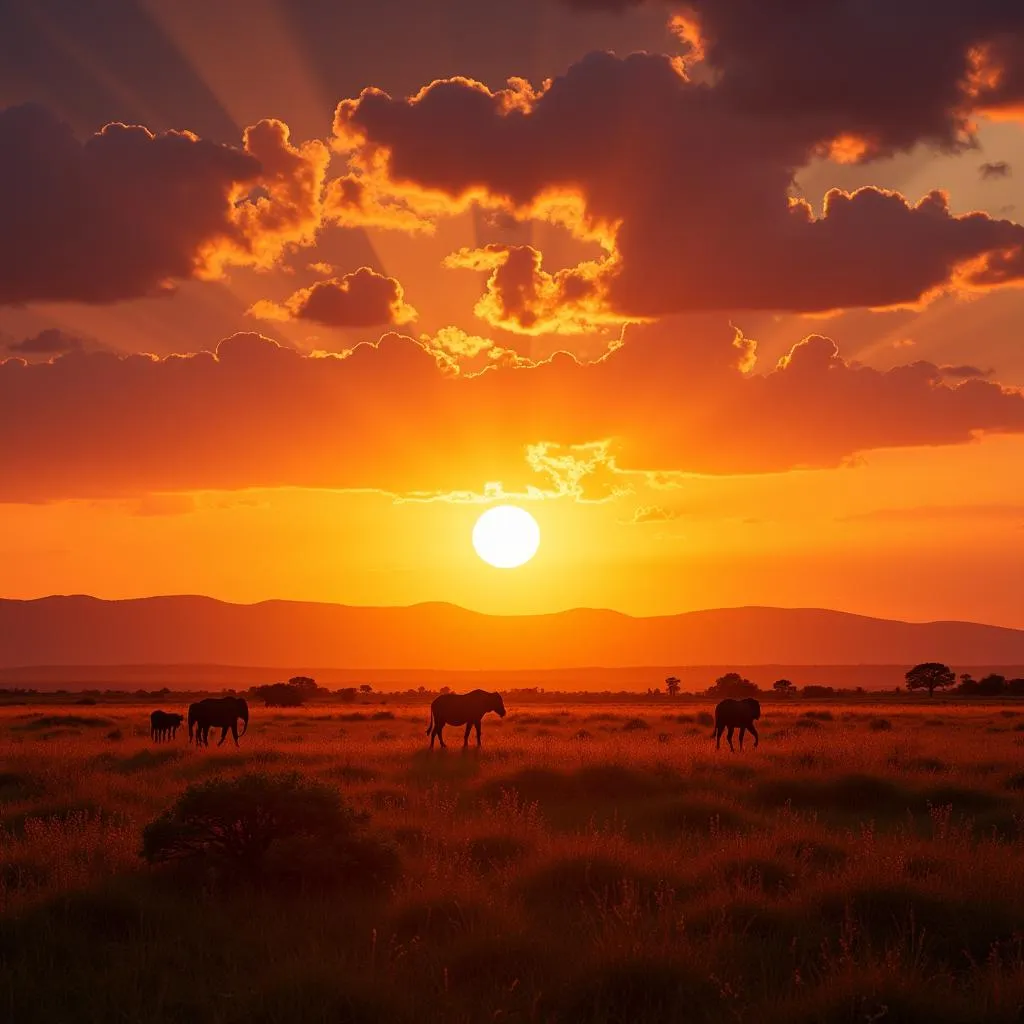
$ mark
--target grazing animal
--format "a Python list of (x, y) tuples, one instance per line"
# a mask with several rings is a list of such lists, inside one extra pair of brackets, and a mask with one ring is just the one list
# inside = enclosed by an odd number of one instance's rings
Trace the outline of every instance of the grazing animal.
[(727, 730), (727, 740), (730, 750), (735, 750), (732, 739), (735, 727), (740, 729), (739, 742), (742, 751), (745, 732), (749, 730), (754, 738), (756, 748), (760, 742), (753, 720), (760, 718), (761, 712), (760, 704), (756, 699), (747, 697), (739, 700), (733, 699), (722, 700), (715, 709), (715, 725), (711, 736), (716, 739), (716, 749), (720, 749), (721, 734)]
[(244, 698), (228, 696), (221, 698), (208, 698), (189, 705), (188, 716), (189, 738), (191, 743), (194, 734), (196, 745), (207, 746), (210, 728), (220, 727), (222, 731), (218, 746), (224, 743), (229, 728), (237, 747), (239, 735), (237, 725), (239, 718), (243, 723), (242, 736), (247, 730), (249, 714), (247, 702)]
[(494, 711), (502, 718), (507, 712), (500, 694), (477, 689), (465, 694), (443, 694), (434, 699), (431, 705), (429, 725), (426, 731), (430, 738), (430, 749), (433, 749), (435, 736), (442, 748), (446, 747), (442, 733), (446, 724), (457, 726), (465, 725), (464, 747), (468, 745), (471, 730), (475, 727), (477, 747), (481, 742), (481, 719), (487, 712)]
[(168, 713), (158, 709), (151, 713), (151, 737), (155, 742), (175, 738), (177, 728), (181, 725), (183, 718), (182, 714)]

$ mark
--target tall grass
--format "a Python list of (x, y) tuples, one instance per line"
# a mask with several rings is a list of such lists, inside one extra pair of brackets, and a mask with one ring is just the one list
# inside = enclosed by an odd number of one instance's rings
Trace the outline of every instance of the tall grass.
[[(389, 704), (386, 734), (371, 709), (361, 718), (337, 709), (255, 711), (241, 746), (204, 749), (148, 742), (148, 707), (102, 707), (102, 713), (4, 709), (0, 721), (0, 1019), (16, 1021), (453, 1021), (622, 1022), (687, 1021), (1018, 1021), (1024, 1007), (1024, 802), (1020, 737), (1011, 719), (992, 708), (812, 708), (765, 704), (760, 749), (720, 753), (692, 715), (653, 716), (650, 707), (572, 708), (484, 720), (483, 749), (426, 751), (424, 710)], [(143, 828), (197, 781), (267, 769), (298, 772), (332, 786), (401, 852), (402, 877), (384, 891), (226, 888), (149, 866), (138, 856)]]

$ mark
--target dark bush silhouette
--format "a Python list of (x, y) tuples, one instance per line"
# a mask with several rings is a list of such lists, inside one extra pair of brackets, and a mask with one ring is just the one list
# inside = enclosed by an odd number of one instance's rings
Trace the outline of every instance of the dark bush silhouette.
[(255, 687), (253, 693), (263, 700), (266, 707), (298, 707), (304, 703), (306, 695), (303, 690), (291, 683), (275, 683)]
[(956, 681), (956, 676), (948, 666), (940, 663), (921, 663), (908, 670), (905, 677), (908, 690), (927, 689), (930, 697), (934, 694), (934, 689), (942, 689), (953, 685)]
[(756, 684), (734, 672), (730, 672), (717, 679), (714, 685), (706, 691), (706, 695), (710, 697), (737, 699), (747, 697), (755, 697), (759, 695), (760, 691)]
[(832, 697), (836, 695), (835, 687), (814, 684), (810, 684), (801, 688), (800, 693), (801, 697), (811, 699), (818, 699)]
[(390, 882), (399, 870), (394, 848), (362, 830), (369, 816), (352, 811), (332, 786), (292, 773), (249, 773), (233, 779), (217, 778), (189, 787), (176, 804), (144, 828), (142, 855), (150, 863), (177, 862), (209, 869), (219, 881), (282, 882), (314, 885), (351, 883), (361, 885)]
[(671, 697), (676, 697), (680, 690), (681, 682), (679, 678), (673, 676), (666, 678), (665, 685), (667, 694)]
[(792, 696), (796, 691), (796, 686), (789, 680), (784, 678), (776, 680), (773, 684), (773, 690), (781, 696)]
[(288, 679), (288, 684), (296, 689), (305, 697), (312, 697), (321, 689), (313, 678), (305, 676), (295, 676)]

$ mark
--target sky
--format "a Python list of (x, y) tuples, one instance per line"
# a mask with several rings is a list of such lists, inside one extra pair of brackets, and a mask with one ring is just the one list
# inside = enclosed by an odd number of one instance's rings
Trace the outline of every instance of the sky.
[[(466, 0), (102, 0), (0, 0), (0, 576), (0, 596), (202, 594), (244, 603), (279, 597), (381, 606), (443, 600), (502, 615), (602, 606), (642, 615), (739, 605), (823, 607), (912, 620), (958, 618), (1024, 627), (1024, 290), (1024, 7), (1015, 0), (522, 0), (497, 5)], [(469, 538), (478, 515), (500, 502), (527, 507), (542, 529), (538, 556), (517, 570), (494, 569), (477, 558)]]

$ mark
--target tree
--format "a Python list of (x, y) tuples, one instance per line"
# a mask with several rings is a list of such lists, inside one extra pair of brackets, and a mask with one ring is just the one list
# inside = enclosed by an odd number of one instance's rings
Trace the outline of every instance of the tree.
[(781, 696), (791, 696), (795, 691), (795, 685), (789, 680), (784, 678), (775, 681), (773, 685), (773, 690)]
[(756, 684), (734, 672), (730, 672), (718, 678), (713, 686), (708, 689), (707, 695), (711, 697), (728, 698), (756, 697), (760, 692)]
[(255, 695), (264, 700), (265, 706), (270, 707), (294, 707), (301, 706), (304, 702), (305, 696), (301, 690), (290, 683), (277, 683), (258, 686), (252, 690)]
[(289, 679), (289, 684), (294, 687), (302, 693), (304, 697), (314, 696), (319, 688), (314, 678), (303, 676), (297, 676)]
[(670, 697), (676, 697), (680, 690), (681, 680), (675, 676), (666, 678), (665, 683), (666, 691)]
[(372, 693), (372, 685), (367, 683), (359, 685), (359, 692), (367, 695)]
[(445, 685), (440, 688), (440, 694), (445, 695), (452, 693), (450, 686)]
[(939, 663), (921, 663), (908, 670), (905, 676), (907, 690), (927, 689), (930, 697), (934, 694), (934, 689), (942, 689), (953, 685), (956, 680), (955, 673), (946, 665)]
[(1007, 682), (1004, 676), (997, 674), (990, 674), (981, 679), (978, 683), (978, 696), (985, 697), (996, 697), (1001, 696), (1005, 693), (1007, 686)]

